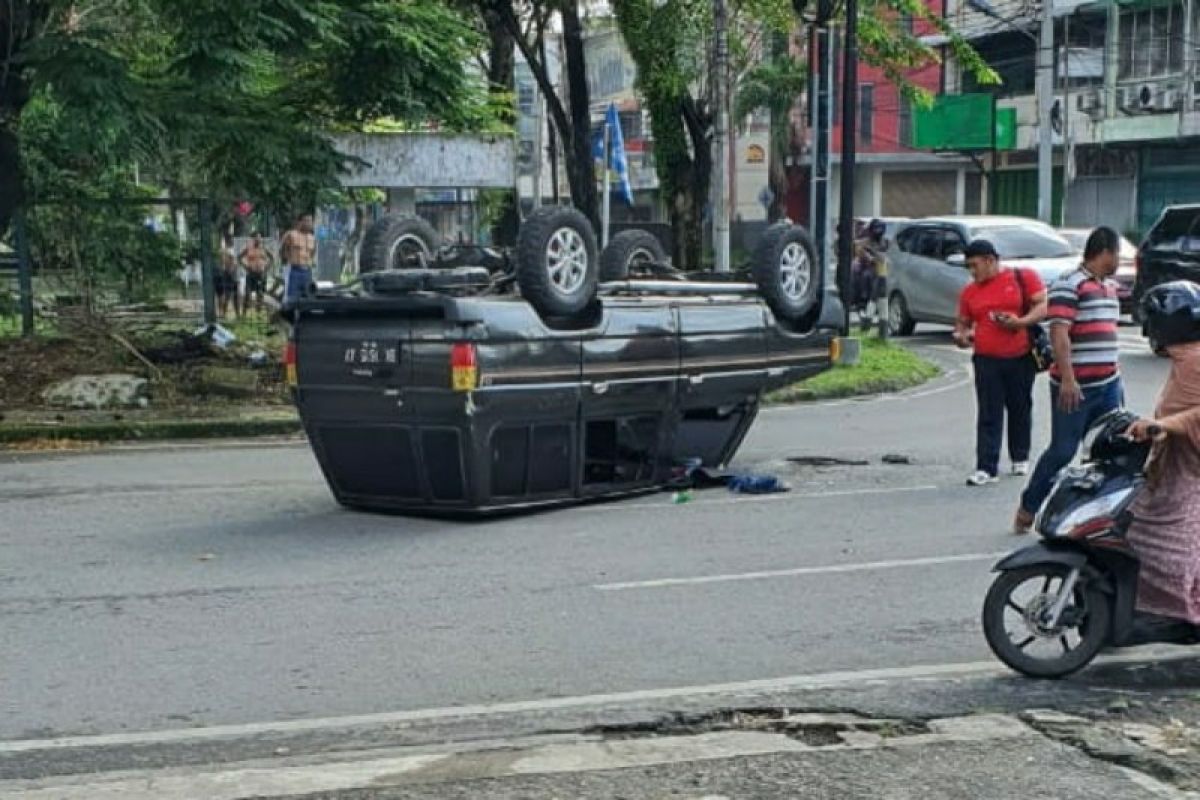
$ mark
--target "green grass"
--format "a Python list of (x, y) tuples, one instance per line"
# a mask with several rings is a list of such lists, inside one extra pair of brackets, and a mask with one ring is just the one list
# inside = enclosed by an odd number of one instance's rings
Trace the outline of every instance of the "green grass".
[(787, 403), (831, 399), (898, 391), (919, 385), (941, 373), (938, 367), (902, 346), (872, 337), (862, 339), (861, 361), (855, 366), (839, 366), (799, 383), (788, 386), (767, 395), (766, 403)]

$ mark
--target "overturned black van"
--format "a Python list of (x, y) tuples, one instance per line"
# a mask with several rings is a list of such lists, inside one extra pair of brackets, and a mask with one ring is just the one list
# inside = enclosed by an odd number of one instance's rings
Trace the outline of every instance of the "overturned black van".
[[(397, 512), (475, 514), (640, 492), (666, 484), (680, 464), (697, 458), (707, 465), (725, 465), (734, 455), (755, 418), (764, 392), (825, 370), (832, 364), (841, 309), (833, 295), (824, 297), (806, 234), (793, 225), (763, 237), (776, 245), (799, 242), (807, 270), (803, 319), (780, 319), (761, 285), (627, 275), (624, 280), (596, 282), (586, 302), (574, 315), (547, 316), (517, 285), (507, 292), (503, 270), (440, 265), (438, 254), (362, 276), (352, 285), (316, 290), (288, 309), (294, 329), (285, 360), (302, 420), (318, 461), (337, 500), (348, 507)], [(589, 262), (584, 269), (595, 269), (595, 247), (589, 230), (578, 225)]]

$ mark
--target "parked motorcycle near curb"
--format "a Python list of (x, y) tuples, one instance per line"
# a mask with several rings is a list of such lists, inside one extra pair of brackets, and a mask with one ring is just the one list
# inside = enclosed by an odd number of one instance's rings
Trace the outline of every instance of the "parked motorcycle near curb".
[(1124, 434), (1138, 417), (1127, 410), (1115, 410), (1096, 422), (1085, 440), (1086, 459), (1082, 465), (1062, 471), (1034, 526), (1042, 541), (1009, 554), (994, 567), (999, 574), (986, 595), (982, 617), (985, 638), (996, 656), (1011, 668), (1030, 677), (1055, 678), (1066, 676), (1086, 666), (1104, 649), (1156, 643), (1199, 644), (1198, 628), (1188, 622), (1149, 615), (1135, 610), (1140, 562), (1125, 538), (1133, 518), (1130, 508), (1145, 484), (1145, 469), (1151, 446), (1149, 442), (1135, 442)]

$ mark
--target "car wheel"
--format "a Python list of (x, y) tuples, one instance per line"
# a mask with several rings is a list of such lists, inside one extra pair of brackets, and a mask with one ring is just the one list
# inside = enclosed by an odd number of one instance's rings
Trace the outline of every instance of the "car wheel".
[(594, 232), (586, 217), (575, 209), (564, 207), (544, 207), (536, 210), (525, 219), (518, 233), (516, 275), (521, 294), (541, 315), (549, 317), (569, 317), (584, 311), (594, 298), (598, 276), (597, 250)]
[(381, 218), (370, 226), (364, 235), (359, 258), (359, 273), (365, 273), (396, 269), (422, 268), (427, 266), (440, 245), (440, 237), (434, 228), (423, 219), (407, 216), (389, 215)]
[(903, 294), (899, 292), (894, 292), (889, 296), (888, 313), (888, 326), (889, 334), (893, 336), (911, 336), (915, 330), (917, 323), (911, 316), (908, 309), (907, 302)]
[(631, 275), (645, 274), (656, 264), (666, 263), (667, 258), (666, 253), (658, 239), (652, 234), (643, 230), (628, 230), (614, 235), (601, 254), (599, 269), (601, 281), (618, 281), (627, 279)]
[(814, 251), (807, 231), (802, 227), (781, 222), (764, 231), (755, 251), (752, 267), (752, 273), (761, 295), (777, 317), (788, 322), (798, 322), (817, 304), (821, 283)]

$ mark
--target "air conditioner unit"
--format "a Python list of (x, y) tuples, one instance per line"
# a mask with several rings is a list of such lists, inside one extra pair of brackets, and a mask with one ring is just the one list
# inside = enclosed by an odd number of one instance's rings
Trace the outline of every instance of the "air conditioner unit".
[(1154, 106), (1157, 111), (1177, 111), (1180, 107), (1182, 100), (1182, 92), (1179, 87), (1173, 86), (1164, 86), (1154, 99)]
[(1155, 110), (1160, 91), (1158, 84), (1149, 82), (1125, 86), (1118, 89), (1118, 106), (1127, 113), (1145, 113)]
[(1098, 90), (1088, 90), (1077, 95), (1076, 104), (1078, 112), (1089, 114), (1093, 114), (1099, 112), (1102, 108), (1102, 93)]

